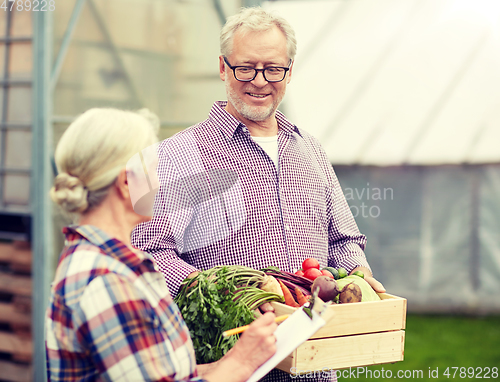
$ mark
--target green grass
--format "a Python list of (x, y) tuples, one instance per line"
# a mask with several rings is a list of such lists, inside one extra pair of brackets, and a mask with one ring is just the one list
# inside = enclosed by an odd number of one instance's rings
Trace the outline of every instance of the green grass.
[[(485, 379), (485, 367), (494, 368), (500, 368), (500, 316), (478, 318), (458, 316), (430, 316), (408, 315), (406, 328), (404, 361), (395, 363), (368, 367), (367, 370), (376, 371), (371, 378), (339, 378), (339, 381), (355, 380), (360, 381), (383, 381), (396, 380), (398, 371), (402, 373), (406, 372), (408, 376), (415, 370), (422, 370), (421, 378), (415, 378), (403, 378), (407, 380), (454, 381), (491, 381), (500, 380), (500, 376), (494, 377), (490, 371), (490, 379)], [(473, 366), (475, 375), (481, 367), (483, 379), (469, 378), (466, 369)], [(382, 377), (381, 373), (382, 369), (392, 371), (392, 379)], [(429, 378), (429, 367), (431, 371), (438, 369), (438, 378)], [(442, 375), (449, 366), (450, 377)], [(453, 379), (454, 367), (459, 368)], [(460, 376), (460, 368), (465, 368), (462, 374)]]

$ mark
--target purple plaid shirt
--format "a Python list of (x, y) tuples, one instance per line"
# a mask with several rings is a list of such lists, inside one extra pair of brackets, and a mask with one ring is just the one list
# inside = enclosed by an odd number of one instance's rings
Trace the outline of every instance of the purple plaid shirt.
[[(208, 119), (181, 132), (159, 144), (158, 178), (161, 186), (156, 196), (153, 219), (136, 227), (132, 235), (132, 244), (153, 255), (172, 293), (177, 294), (181, 281), (191, 272), (225, 264), (239, 264), (258, 269), (273, 265), (287, 271), (295, 271), (307, 257), (314, 257), (324, 266), (343, 267), (349, 271), (358, 266), (369, 267), (363, 251), (367, 239), (359, 231), (328, 158), (318, 141), (309, 134), (293, 125), (280, 112), (276, 113), (279, 130), (278, 137), (278, 167), (259, 145), (252, 140), (247, 127), (224, 110), (226, 102), (216, 102), (211, 109)], [(289, 376), (274, 370), (267, 380), (290, 380)]]
[(154, 262), (144, 253), (133, 251), (120, 241), (109, 237), (106, 233), (90, 225), (65, 227), (66, 245), (61, 255), (52, 289), (51, 300), (46, 319), (47, 338), (46, 346), (48, 381), (55, 381), (205, 381), (196, 377), (196, 364), (194, 351), (187, 327), (163, 280), (162, 275), (154, 269)]

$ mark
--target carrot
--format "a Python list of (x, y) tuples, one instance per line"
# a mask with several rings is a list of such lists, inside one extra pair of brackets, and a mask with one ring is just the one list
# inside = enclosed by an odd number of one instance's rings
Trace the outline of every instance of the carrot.
[(281, 280), (278, 280), (280, 285), (283, 292), (284, 297), (285, 301), (285, 304), (292, 307), (297, 307), (301, 306), (294, 300), (293, 296), (289, 289), (285, 286)]
[(309, 301), (308, 299), (309, 295), (308, 297), (304, 296), (304, 295), (301, 290), (297, 287), (295, 287), (295, 292), (297, 297), (297, 301), (300, 306), (302, 306)]

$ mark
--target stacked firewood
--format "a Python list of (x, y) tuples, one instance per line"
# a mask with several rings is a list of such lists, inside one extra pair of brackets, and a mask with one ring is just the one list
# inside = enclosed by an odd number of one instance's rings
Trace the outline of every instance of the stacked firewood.
[(32, 293), (31, 265), (32, 259), (30, 243), (21, 241), (0, 241), (0, 371), (0, 380), (22, 382), (32, 380), (32, 338), (31, 327)]

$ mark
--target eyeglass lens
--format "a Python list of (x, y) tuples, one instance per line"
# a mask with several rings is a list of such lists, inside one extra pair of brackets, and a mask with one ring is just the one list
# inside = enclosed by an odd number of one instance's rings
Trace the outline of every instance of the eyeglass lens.
[[(270, 67), (263, 70), (265, 79), (268, 81), (279, 81), (283, 80), (286, 72), (283, 68)], [(239, 67), (235, 69), (235, 75), (238, 80), (248, 81), (252, 80), (256, 77), (257, 71), (255, 68)]]

